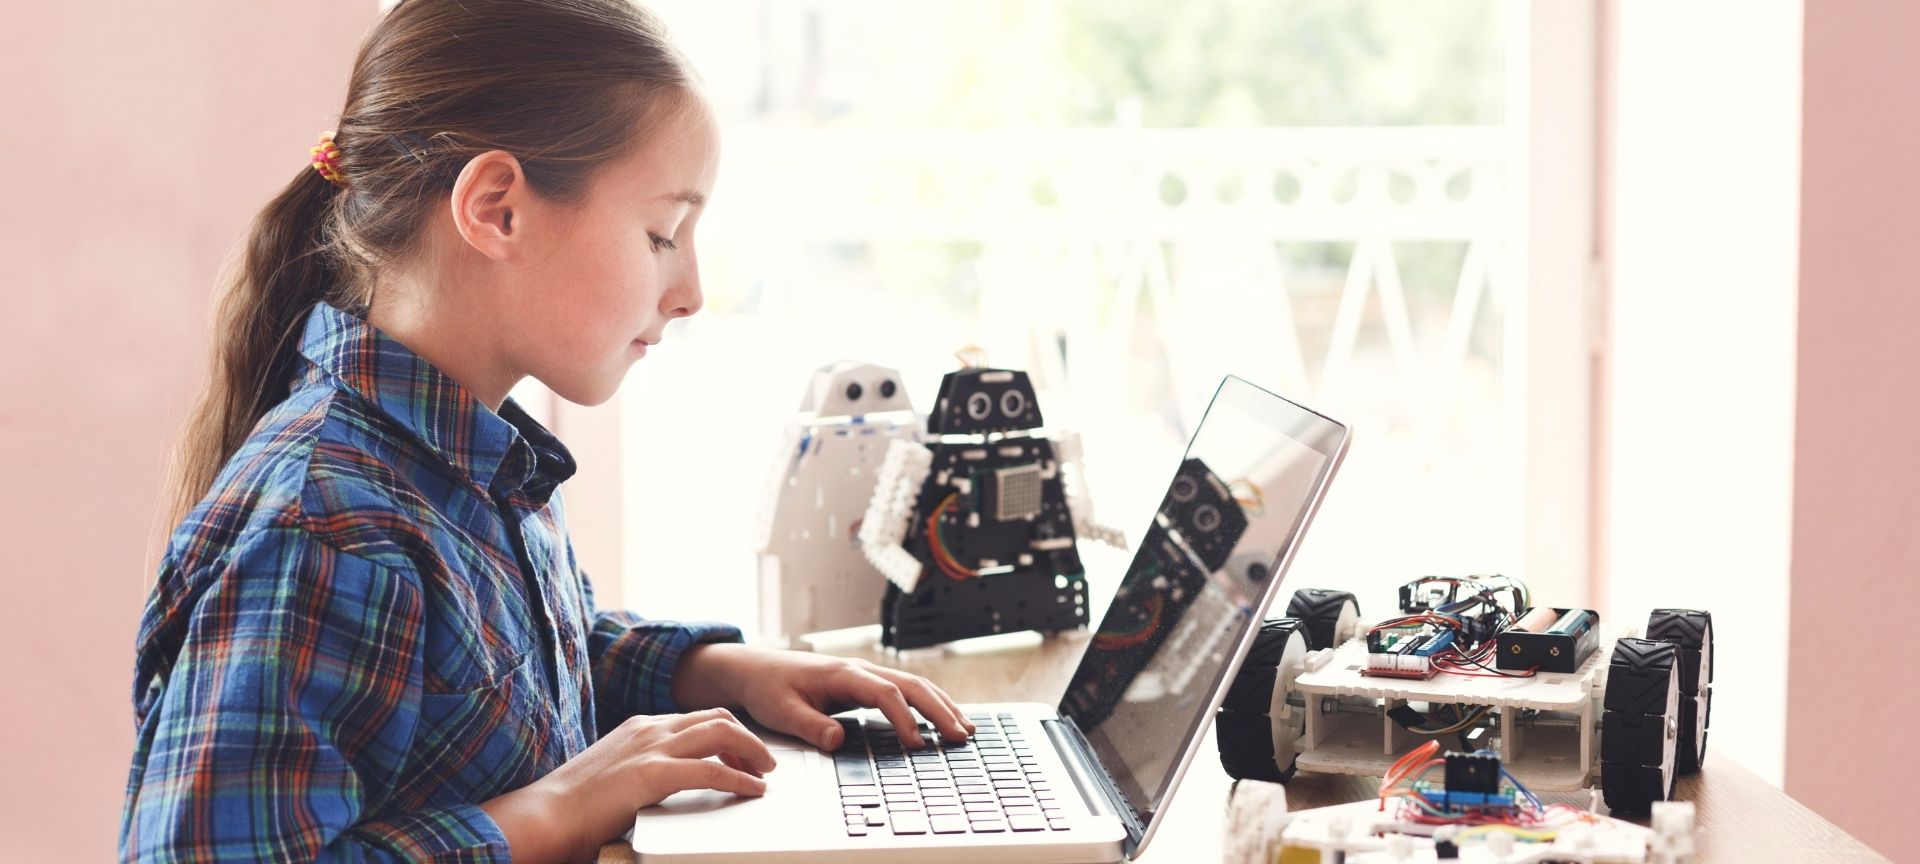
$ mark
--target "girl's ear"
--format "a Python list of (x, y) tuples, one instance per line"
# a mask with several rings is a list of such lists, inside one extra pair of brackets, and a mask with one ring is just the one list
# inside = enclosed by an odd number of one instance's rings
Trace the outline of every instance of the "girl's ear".
[(457, 178), (450, 196), (451, 213), (455, 228), (466, 242), (482, 255), (495, 260), (506, 260), (514, 256), (521, 244), (520, 218), (527, 210), (529, 188), (520, 163), (512, 154), (493, 149), (480, 154), (468, 161)]

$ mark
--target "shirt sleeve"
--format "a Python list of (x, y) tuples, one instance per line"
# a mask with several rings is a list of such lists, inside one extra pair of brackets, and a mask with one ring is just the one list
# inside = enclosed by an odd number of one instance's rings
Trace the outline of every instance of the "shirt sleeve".
[(136, 765), (121, 841), (122, 860), (155, 861), (508, 862), (508, 841), (487, 813), (471, 803), (395, 814), (382, 812), (388, 790), (396, 787), (419, 720), (423, 680), (423, 591), (411, 568), (390, 567), (328, 547), (295, 528), (262, 532), (236, 549), (230, 563), (209, 578), (157, 703), (144, 719), (141, 735), (152, 735), (144, 765)]
[(679, 660), (688, 647), (704, 642), (743, 642), (739, 628), (723, 623), (647, 620), (627, 610), (600, 610), (594, 601), (591, 579), (577, 566), (591, 627), (588, 640), (595, 698), (596, 726), (603, 735), (634, 714), (678, 713), (682, 710), (672, 697), (671, 680)]

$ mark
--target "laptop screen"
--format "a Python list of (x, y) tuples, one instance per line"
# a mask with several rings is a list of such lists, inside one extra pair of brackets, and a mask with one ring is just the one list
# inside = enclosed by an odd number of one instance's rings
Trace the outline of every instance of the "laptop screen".
[(1059, 712), (1075, 721), (1143, 826), (1160, 810), (1222, 694), (1228, 675), (1279, 588), (1280, 577), (1345, 448), (1348, 432), (1344, 426), (1230, 375), (1216, 392), (1129, 567), (1062, 700)]

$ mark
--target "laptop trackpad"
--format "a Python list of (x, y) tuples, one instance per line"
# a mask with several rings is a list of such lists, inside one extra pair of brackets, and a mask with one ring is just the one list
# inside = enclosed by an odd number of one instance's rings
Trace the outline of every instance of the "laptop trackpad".
[(823, 824), (838, 827), (838, 802), (820, 772), (833, 770), (830, 758), (813, 749), (790, 749), (768, 742), (777, 767), (766, 775), (767, 793), (757, 798), (712, 790), (687, 790), (670, 796), (657, 805), (638, 811), (631, 838), (633, 847), (640, 852), (665, 853), (713, 848), (715, 837), (728, 837), (727, 846), (745, 852), (764, 842), (770, 848), (790, 848), (796, 836), (819, 830)]

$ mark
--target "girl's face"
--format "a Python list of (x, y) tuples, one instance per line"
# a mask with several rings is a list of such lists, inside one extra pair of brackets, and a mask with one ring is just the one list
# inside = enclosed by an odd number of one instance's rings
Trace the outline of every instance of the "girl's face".
[(612, 397), (630, 366), (661, 340), (668, 321), (694, 314), (703, 305), (694, 240), (695, 226), (715, 182), (719, 141), (711, 112), (703, 97), (689, 90), (678, 108), (662, 106), (662, 119), (643, 132), (628, 156), (600, 167), (590, 176), (588, 193), (580, 201), (548, 206), (537, 222), (546, 228), (523, 263), (509, 313), (513, 364), (574, 404), (597, 405)]

